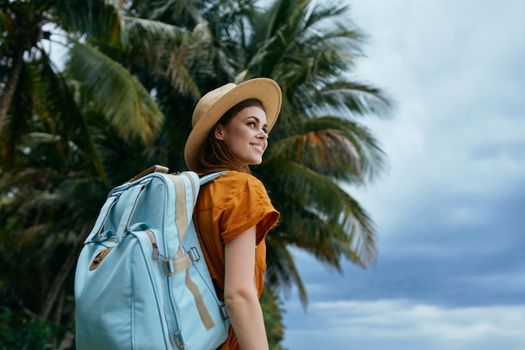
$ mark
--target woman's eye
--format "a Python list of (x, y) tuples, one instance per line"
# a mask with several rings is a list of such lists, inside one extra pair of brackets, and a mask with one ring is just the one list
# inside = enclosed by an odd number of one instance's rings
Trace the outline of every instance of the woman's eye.
[(256, 126), (255, 122), (249, 122), (248, 125), (254, 127)]

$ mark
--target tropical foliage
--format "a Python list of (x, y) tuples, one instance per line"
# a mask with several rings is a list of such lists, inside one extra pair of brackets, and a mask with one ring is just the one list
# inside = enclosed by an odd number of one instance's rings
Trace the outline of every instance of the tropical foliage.
[[(375, 257), (374, 226), (368, 214), (341, 186), (367, 184), (381, 169), (384, 155), (370, 132), (359, 120), (369, 114), (383, 115), (391, 104), (379, 89), (355, 80), (351, 73), (360, 54), (362, 34), (350, 24), (348, 8), (340, 2), (316, 2), (309, 0), (276, 0), (262, 4), (253, 0), (175, 1), (146, 0), (124, 1), (13, 0), (0, 4), (0, 300), (1, 347), (20, 343), (38, 349), (43, 343), (30, 343), (48, 336), (46, 346), (65, 348), (71, 345), (74, 316), (72, 281), (75, 261), (82, 239), (90, 228), (108, 191), (151, 164), (166, 164), (173, 170), (183, 169), (183, 145), (191, 127), (191, 112), (200, 95), (227, 82), (238, 82), (258, 76), (273, 77), (282, 87), (284, 100), (280, 119), (272, 131), (264, 163), (252, 171), (263, 180), (283, 219), (268, 238), (268, 288), (262, 300), (270, 339), (276, 350), (283, 337), (281, 290), (296, 286), (306, 306), (307, 293), (289, 248), (302, 249), (337, 270), (344, 258), (364, 267)], [(22, 324), (28, 325), (24, 334), (13, 332)]]

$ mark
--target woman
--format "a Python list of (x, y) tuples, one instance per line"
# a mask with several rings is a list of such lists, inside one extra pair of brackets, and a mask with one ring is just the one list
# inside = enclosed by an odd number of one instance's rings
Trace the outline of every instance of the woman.
[(274, 209), (262, 183), (250, 174), (249, 166), (262, 163), (262, 156), (268, 144), (268, 133), (276, 121), (281, 105), (281, 91), (277, 83), (270, 79), (258, 78), (238, 84), (227, 84), (204, 95), (196, 106), (192, 120), (193, 128), (185, 147), (185, 160), (189, 169), (197, 172), (201, 175), (217, 171), (228, 171), (223, 175), (201, 188), (194, 213), (194, 220), (204, 254), (219, 297), (226, 303), (231, 323), (227, 339), (220, 349), (269, 349), (259, 299), (262, 292), (265, 267), (266, 248), (264, 239), (266, 234), (279, 218), (279, 213)]

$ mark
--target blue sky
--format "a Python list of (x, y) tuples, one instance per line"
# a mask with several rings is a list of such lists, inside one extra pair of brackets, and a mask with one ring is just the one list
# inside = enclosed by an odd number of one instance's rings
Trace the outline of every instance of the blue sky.
[(365, 188), (347, 188), (371, 214), (378, 228), (378, 260), (365, 271), (346, 263), (342, 275), (325, 268), (303, 253), (294, 251), (309, 293), (310, 304), (305, 314), (296, 295), (293, 291), (285, 303), (286, 334), (284, 344), (288, 349), (441, 350), (525, 350), (525, 79), (525, 27), (522, 23), (525, 6), (524, 0), (489, 1), (459, 0), (356, 0), (351, 2), (351, 18), (368, 36), (364, 49), (367, 57), (359, 61), (356, 73), (357, 77), (383, 88), (395, 101), (394, 117), (385, 121), (373, 117), (365, 122), (374, 132), (388, 155), (388, 169), (380, 178)]

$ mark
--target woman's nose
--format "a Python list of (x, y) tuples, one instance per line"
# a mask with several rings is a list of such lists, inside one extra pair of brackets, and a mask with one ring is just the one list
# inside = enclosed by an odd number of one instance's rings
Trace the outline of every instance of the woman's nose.
[(266, 139), (268, 138), (268, 134), (263, 130), (261, 129), (258, 134), (257, 137), (262, 139)]

